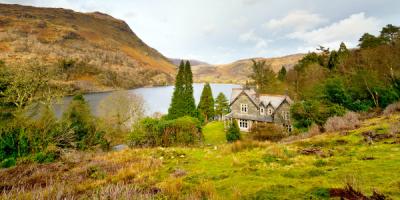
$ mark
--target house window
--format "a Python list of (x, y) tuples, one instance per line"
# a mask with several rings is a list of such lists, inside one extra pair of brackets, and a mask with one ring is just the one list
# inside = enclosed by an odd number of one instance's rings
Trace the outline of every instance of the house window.
[(241, 112), (243, 113), (247, 113), (248, 109), (248, 108), (247, 104), (241, 104)]
[(248, 126), (248, 122), (249, 121), (240, 119), (239, 122), (239, 127), (242, 128), (246, 128), (247, 130)]
[(264, 115), (264, 108), (260, 108), (260, 114), (263, 115)]
[(272, 115), (272, 108), (268, 108), (267, 113), (269, 114), (267, 115)]
[(289, 112), (285, 111), (282, 111), (282, 116), (284, 120), (289, 120), (290, 116), (289, 118)]

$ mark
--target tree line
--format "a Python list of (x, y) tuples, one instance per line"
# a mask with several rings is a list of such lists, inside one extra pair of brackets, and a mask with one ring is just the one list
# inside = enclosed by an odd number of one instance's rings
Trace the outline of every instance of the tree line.
[(284, 93), (286, 90), (296, 103), (291, 107), (292, 118), (296, 127), (303, 130), (314, 124), (322, 126), (329, 117), (342, 115), (348, 111), (366, 112), (381, 109), (394, 102), (400, 100), (400, 27), (389, 24), (381, 29), (380, 33), (377, 37), (366, 32), (359, 40), (358, 48), (350, 49), (342, 42), (337, 50), (333, 50), (320, 46), (317, 52), (310, 52), (303, 57), (293, 68), (289, 69), (283, 67), (276, 75), (272, 70), (270, 66), (264, 62), (260, 61), (259, 62), (253, 61), (253, 74), (250, 76), (251, 80), (248, 84), (254, 86), (259, 92), (266, 93)]

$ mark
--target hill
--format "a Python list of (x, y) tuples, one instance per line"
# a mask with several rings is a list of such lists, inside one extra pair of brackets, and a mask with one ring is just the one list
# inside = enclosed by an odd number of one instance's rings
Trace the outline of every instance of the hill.
[(175, 66), (179, 66), (179, 65), (181, 61), (182, 60), (186, 61), (187, 60), (191, 63), (191, 66), (204, 65), (209, 65), (208, 63), (201, 61), (192, 59), (183, 59), (173, 58), (169, 58), (169, 59)]
[[(229, 83), (245, 83), (249, 76), (252, 72), (251, 65), (252, 67), (252, 59), (242, 59), (229, 64), (213, 65), (198, 65), (193, 68), (193, 74), (195, 82), (206, 82)], [(283, 66), (288, 69), (292, 68), (305, 54), (295, 54), (282, 57), (270, 58), (252, 58), (258, 61), (265, 60), (267, 64), (270, 64), (272, 68), (277, 73), (281, 68)]]
[(0, 4), (0, 59), (10, 66), (28, 65), (32, 63), (49, 66), (50, 65), (57, 66), (64, 69), (56, 79), (57, 83), (63, 85), (71, 90), (90, 91), (98, 91), (116, 88), (129, 88), (147, 85), (162, 85), (172, 82), (176, 68), (169, 60), (157, 51), (144, 43), (130, 28), (124, 21), (112, 17), (106, 14), (97, 12), (91, 13), (82, 13), (60, 8), (42, 8), (18, 5)]
[[(383, 199), (377, 195), (385, 195), (387, 199), (398, 199), (400, 195), (400, 175), (397, 170), (400, 163), (400, 138), (399, 125), (400, 115), (396, 114), (368, 119), (362, 122), (357, 129), (338, 132), (326, 133), (279, 143), (270, 142), (242, 141), (231, 144), (225, 142), (223, 123), (213, 122), (204, 127), (205, 146), (195, 147), (139, 148), (113, 152), (65, 152), (60, 161), (44, 164), (26, 163), (7, 169), (0, 169), (0, 199), (54, 199), (58, 198), (89, 199), (96, 197), (107, 199), (264, 199), (326, 199), (343, 197), (343, 199)], [(366, 198), (374, 195), (375, 198)]]

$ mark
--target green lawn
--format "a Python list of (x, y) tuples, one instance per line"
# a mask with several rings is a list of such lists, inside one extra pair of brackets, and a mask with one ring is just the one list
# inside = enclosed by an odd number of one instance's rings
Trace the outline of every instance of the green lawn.
[(204, 126), (202, 130), (205, 138), (205, 143), (206, 145), (210, 144), (213, 145), (217, 145), (226, 143), (226, 139), (224, 130), (224, 126), (223, 122), (219, 121), (209, 122), (206, 126)]

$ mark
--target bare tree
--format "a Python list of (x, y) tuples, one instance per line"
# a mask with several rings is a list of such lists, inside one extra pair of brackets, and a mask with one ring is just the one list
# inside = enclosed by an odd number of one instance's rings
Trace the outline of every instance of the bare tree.
[(134, 123), (140, 119), (144, 116), (144, 101), (142, 97), (124, 90), (125, 91), (116, 91), (111, 93), (100, 102), (99, 107), (99, 116), (107, 123), (120, 130), (126, 130), (130, 125)]

